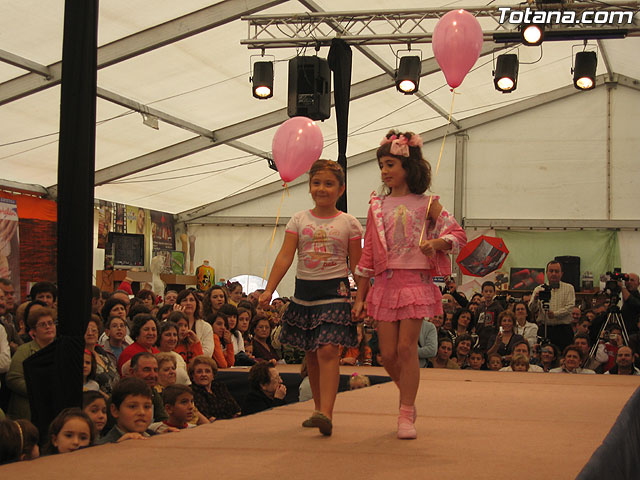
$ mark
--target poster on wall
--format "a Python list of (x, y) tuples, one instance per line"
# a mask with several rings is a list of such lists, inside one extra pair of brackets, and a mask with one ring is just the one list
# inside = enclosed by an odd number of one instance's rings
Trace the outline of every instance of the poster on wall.
[[(20, 256), (19, 231), (18, 227), (19, 221), (16, 202), (15, 200), (4, 198), (0, 198), (0, 277), (8, 278), (13, 285), (16, 292), (20, 292)], [(19, 300), (19, 294), (16, 299)]]
[(150, 210), (152, 245), (153, 256), (158, 255), (158, 252), (175, 250), (175, 237), (173, 215), (168, 213)]
[(126, 209), (124, 204), (115, 204), (115, 214), (113, 226), (113, 231), (117, 233), (127, 233), (126, 226)]
[(98, 212), (98, 239), (97, 248), (104, 249), (106, 246), (108, 234), (113, 228), (113, 218), (114, 210), (112, 204), (100, 200), (100, 206)]
[(146, 209), (130, 206), (126, 205), (126, 233), (145, 234), (149, 215)]

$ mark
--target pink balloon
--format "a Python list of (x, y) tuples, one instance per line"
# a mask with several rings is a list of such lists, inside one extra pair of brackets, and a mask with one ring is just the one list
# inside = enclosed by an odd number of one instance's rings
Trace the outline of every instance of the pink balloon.
[(280, 175), (284, 182), (289, 182), (307, 172), (313, 163), (319, 159), (323, 148), (323, 137), (319, 126), (312, 120), (306, 117), (296, 116), (284, 122), (275, 133), (272, 143), (272, 154)]
[(477, 19), (467, 11), (461, 9), (448, 12), (437, 23), (433, 33), (432, 42), (433, 51), (437, 61), (441, 68), (450, 87), (455, 88), (461, 84), (466, 75), (478, 59), (483, 40), (483, 34), (482, 29)]

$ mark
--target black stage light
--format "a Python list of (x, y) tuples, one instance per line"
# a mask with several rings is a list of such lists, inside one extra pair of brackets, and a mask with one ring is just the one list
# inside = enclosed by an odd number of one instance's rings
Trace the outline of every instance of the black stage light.
[(421, 70), (421, 61), (419, 56), (403, 56), (400, 60), (398, 68), (396, 72), (396, 77), (395, 81), (397, 90), (406, 95), (413, 94), (418, 90)]
[(496, 67), (494, 73), (494, 85), (497, 90), (503, 93), (509, 93), (515, 90), (517, 86), (517, 81), (519, 66), (518, 58), (516, 54), (502, 54), (497, 57)]
[(259, 61), (254, 64), (252, 80), (252, 92), (254, 97), (260, 99), (267, 99), (273, 97), (273, 85), (274, 77), (273, 62), (269, 61)]
[(575, 57), (575, 64), (573, 70), (573, 80), (575, 88), (582, 90), (587, 90), (595, 88), (595, 80), (597, 64), (597, 55), (595, 51), (583, 51), (577, 53)]

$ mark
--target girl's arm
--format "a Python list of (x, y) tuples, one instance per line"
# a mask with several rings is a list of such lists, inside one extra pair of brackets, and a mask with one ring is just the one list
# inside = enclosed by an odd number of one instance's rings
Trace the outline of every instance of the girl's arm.
[(280, 251), (273, 265), (265, 290), (259, 297), (259, 304), (265, 306), (269, 304), (274, 291), (290, 267), (295, 255), (298, 239), (297, 235), (286, 231), (284, 240)]
[(219, 337), (215, 333), (213, 334), (215, 346), (213, 353), (213, 358), (217, 364), (218, 368), (226, 368), (228, 367), (227, 363), (221, 344)]
[(355, 270), (361, 257), (362, 251), (361, 242), (361, 238), (359, 237), (349, 241), (348, 250), (349, 260), (349, 264), (351, 272), (355, 272)]
[(445, 211), (443, 218), (443, 207), (436, 198), (431, 203), (428, 214), (430, 222), (433, 226), (433, 231), (428, 235), (434, 238), (423, 240), (420, 246), (422, 253), (429, 257), (434, 255), (439, 251), (446, 251), (449, 253), (455, 253), (466, 244), (466, 235), (463, 229), (457, 223), (454, 218)]
[(227, 366), (230, 367), (234, 366), (235, 362), (235, 353), (233, 343), (231, 341), (227, 343), (225, 348), (224, 355), (226, 358)]

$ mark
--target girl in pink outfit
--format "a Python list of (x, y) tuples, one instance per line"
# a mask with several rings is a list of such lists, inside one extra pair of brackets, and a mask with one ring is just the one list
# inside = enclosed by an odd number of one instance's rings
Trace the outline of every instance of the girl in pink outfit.
[[(418, 436), (415, 427), (416, 411), (414, 405), (419, 383), (419, 368), (417, 344), (423, 318), (443, 314), (440, 289), (432, 281), (434, 275), (447, 275), (451, 273), (451, 262), (448, 254), (455, 253), (466, 244), (466, 234), (439, 202), (439, 197), (424, 195), (431, 183), (431, 167), (422, 155), (422, 139), (416, 134), (390, 131), (381, 142), (377, 155), (383, 183), (383, 194), (372, 193), (362, 256), (356, 270), (358, 289), (353, 309), (353, 317), (365, 315), (364, 301), (366, 297), (366, 313), (377, 321), (380, 350), (385, 368), (400, 390), (400, 410), (398, 420), (398, 439), (413, 439)], [(373, 287), (369, 291), (370, 277), (374, 277)]]

